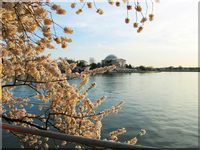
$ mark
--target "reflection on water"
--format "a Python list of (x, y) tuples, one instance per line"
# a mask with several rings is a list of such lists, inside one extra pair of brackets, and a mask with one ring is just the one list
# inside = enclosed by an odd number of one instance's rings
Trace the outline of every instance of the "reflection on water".
[[(107, 95), (107, 101), (101, 105), (101, 109), (107, 108), (115, 104), (120, 100), (124, 100), (125, 104), (119, 114), (112, 114), (103, 120), (103, 129), (102, 138), (106, 138), (109, 132), (120, 127), (125, 127), (128, 131), (125, 135), (120, 137), (121, 141), (131, 138), (138, 133), (141, 128), (147, 129), (147, 135), (140, 138), (138, 144), (157, 147), (198, 147), (198, 73), (146, 73), (144, 74), (134, 73), (132, 74), (114, 74), (94, 76), (90, 78), (90, 82), (96, 82), (98, 87), (90, 92), (89, 97), (94, 100), (103, 95)], [(4, 138), (2, 139), (5, 145), (9, 141)]]

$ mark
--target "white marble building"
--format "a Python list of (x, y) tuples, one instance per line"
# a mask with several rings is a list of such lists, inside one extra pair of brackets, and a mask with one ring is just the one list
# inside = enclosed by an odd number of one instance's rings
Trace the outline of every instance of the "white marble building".
[(121, 68), (124, 68), (126, 64), (126, 60), (119, 58), (118, 58), (114, 55), (109, 55), (103, 60), (102, 61), (102, 65), (106, 66), (110, 65), (114, 65)]

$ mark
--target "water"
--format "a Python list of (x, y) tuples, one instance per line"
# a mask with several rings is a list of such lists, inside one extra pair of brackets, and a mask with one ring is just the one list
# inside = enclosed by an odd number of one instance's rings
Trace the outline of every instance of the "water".
[[(109, 132), (121, 127), (125, 127), (128, 132), (120, 137), (121, 142), (122, 141), (129, 139), (135, 136), (141, 128), (145, 128), (147, 130), (147, 134), (143, 137), (139, 138), (138, 144), (148, 146), (158, 147), (179, 148), (188, 147), (186, 148), (198, 147), (198, 73), (147, 73), (141, 74), (137, 73), (127, 74), (118, 74), (98, 75), (90, 78), (90, 83), (96, 82), (98, 87), (90, 92), (89, 97), (94, 100), (103, 95), (107, 95), (107, 100), (103, 103), (99, 109), (107, 108), (112, 106), (122, 99), (125, 102), (121, 111), (117, 114), (112, 114), (103, 120), (103, 129), (102, 138), (108, 137)], [(10, 137), (3, 135), (3, 141), (5, 145)]]

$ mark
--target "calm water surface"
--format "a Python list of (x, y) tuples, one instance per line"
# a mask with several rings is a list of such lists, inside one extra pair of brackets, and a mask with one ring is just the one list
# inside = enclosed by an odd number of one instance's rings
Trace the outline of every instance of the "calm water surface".
[[(101, 105), (100, 109), (108, 108), (121, 100), (125, 102), (121, 111), (117, 114), (112, 114), (103, 120), (103, 129), (102, 138), (107, 138), (109, 132), (121, 127), (125, 127), (128, 131), (124, 136), (120, 136), (120, 140), (123, 141), (135, 136), (141, 128), (145, 128), (147, 130), (147, 134), (143, 137), (139, 138), (138, 144), (147, 146), (180, 148), (185, 147), (198, 147), (198, 73), (182, 73), (147, 73), (141, 74), (137, 73), (127, 74), (100, 75), (91, 77), (89, 82), (96, 82), (98, 87), (90, 92), (89, 97), (94, 100), (103, 95), (107, 95), (107, 100)], [(3, 140), (4, 145), (8, 145), (8, 139), (13, 138), (5, 134), (4, 133)], [(24, 89), (15, 90), (17, 94), (24, 93)], [(72, 82), (76, 83), (78, 82), (74, 81)]]

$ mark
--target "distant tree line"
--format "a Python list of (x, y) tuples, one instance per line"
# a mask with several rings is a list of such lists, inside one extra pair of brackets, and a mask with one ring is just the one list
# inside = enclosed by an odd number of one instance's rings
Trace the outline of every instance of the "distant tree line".
[[(181, 71), (188, 71), (188, 72), (192, 71), (199, 72), (200, 70), (200, 68), (198, 67), (184, 67), (180, 66), (176, 67), (172, 66), (159, 68), (155, 68), (151, 66), (146, 66), (142, 65), (138, 66), (135, 67), (130, 64), (126, 64), (125, 67), (125, 68), (130, 69), (134, 69), (136, 71), (166, 71), (170, 72)], [(103, 65), (99, 62), (97, 63), (96, 64), (94, 59), (90, 59), (90, 64), (87, 64), (87, 62), (83, 60), (76, 61), (76, 60), (71, 59), (67, 59), (67, 60), (70, 64), (72, 63), (76, 63), (77, 65), (75, 69), (74, 68), (73, 72), (82, 72), (86, 67), (90, 67), (90, 70), (97, 69), (95, 68), (105, 67), (105, 65)], [(59, 65), (62, 72), (64, 71), (64, 68), (63, 70), (62, 65)]]

